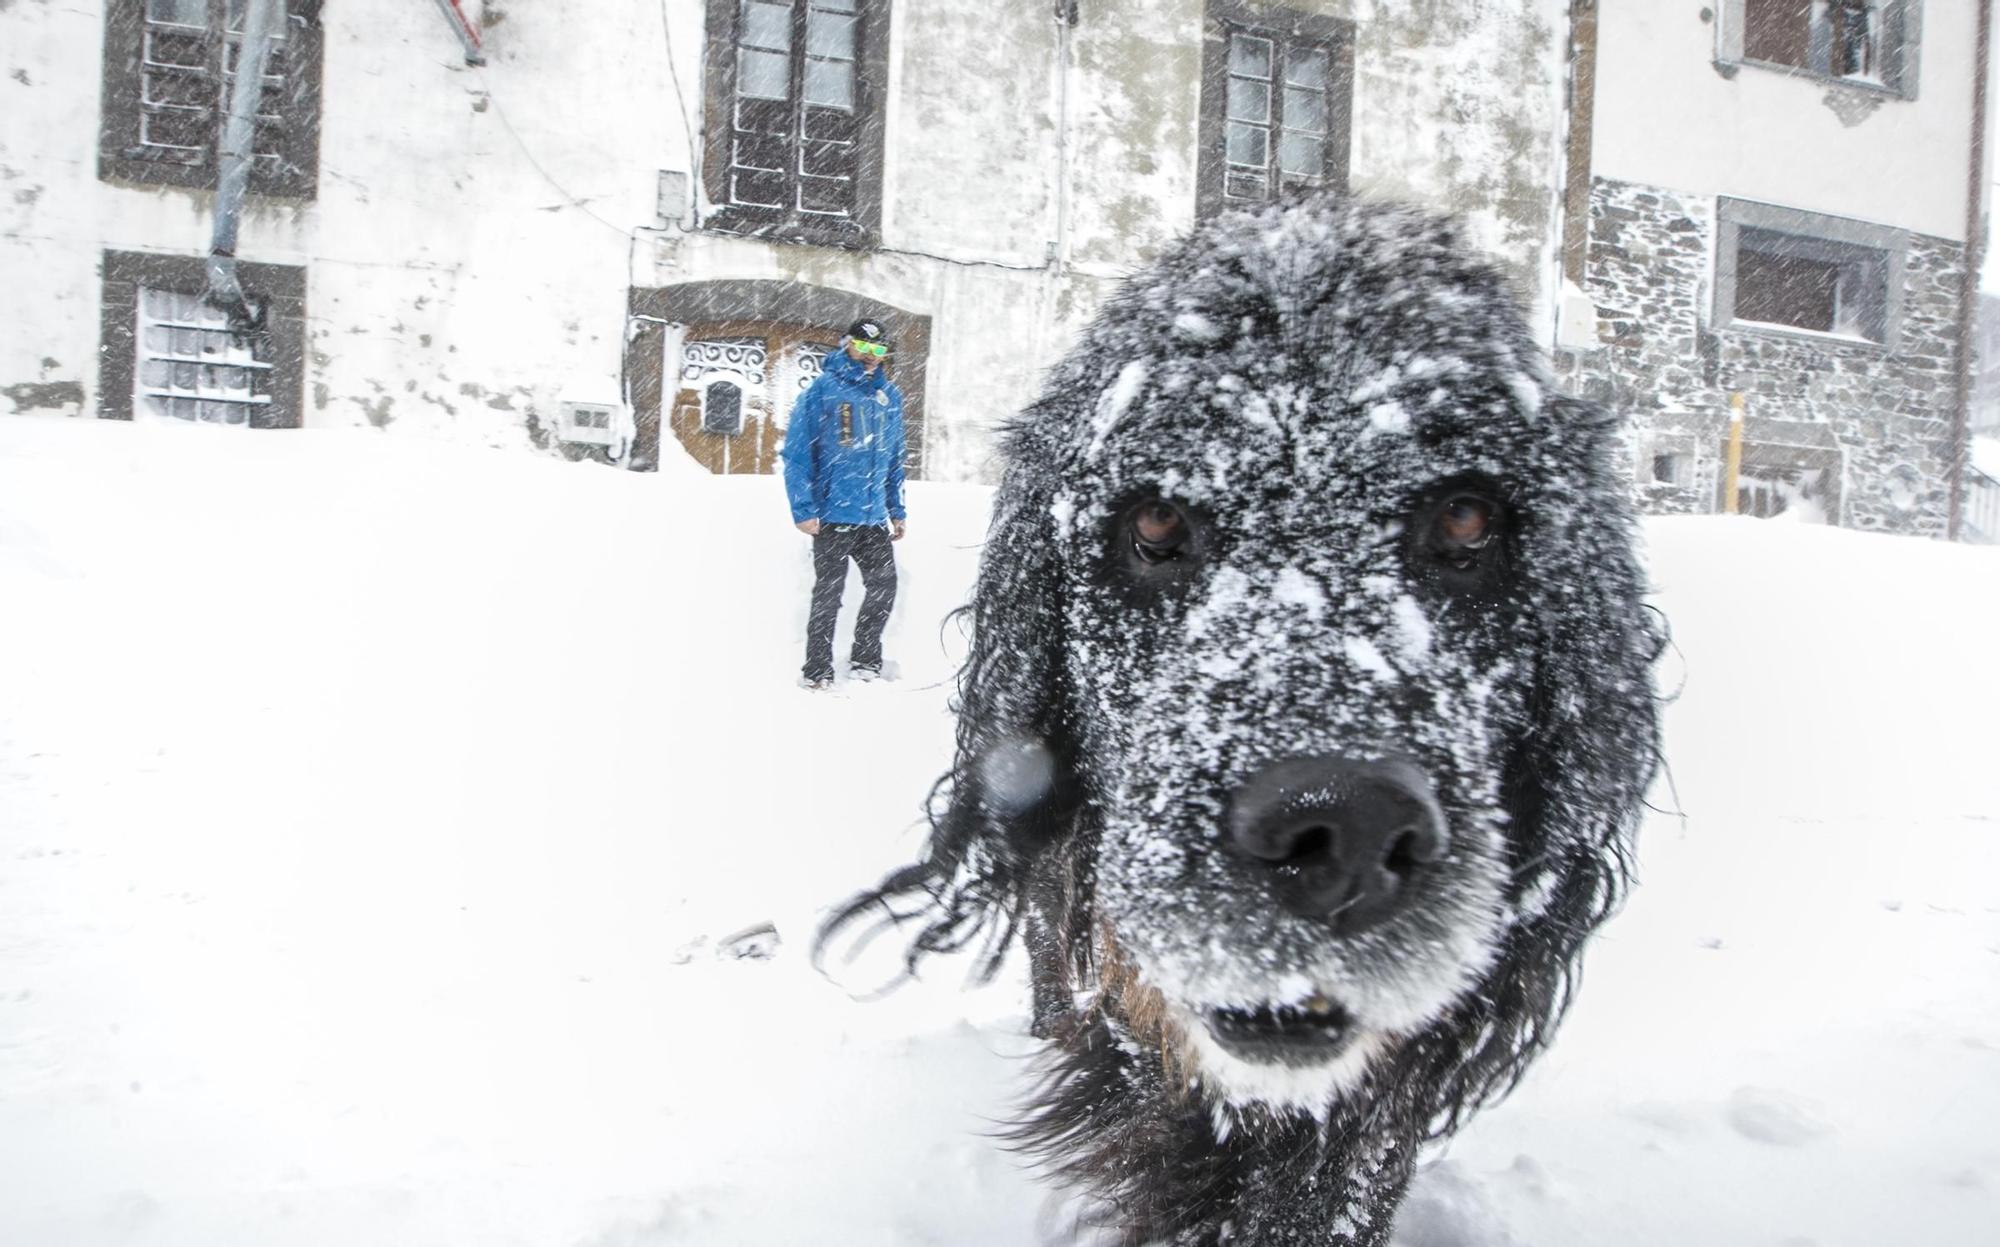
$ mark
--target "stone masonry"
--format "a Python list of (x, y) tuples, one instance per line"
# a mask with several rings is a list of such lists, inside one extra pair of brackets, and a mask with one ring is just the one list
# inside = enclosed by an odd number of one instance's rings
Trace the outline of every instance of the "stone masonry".
[(1598, 347), (1558, 351), (1557, 371), (1571, 391), (1609, 406), (1626, 418), (1636, 494), (1648, 513), (1719, 511), (1732, 393), (1744, 395), (1746, 473), (1817, 474), (1828, 522), (1859, 528), (1937, 535), (1944, 531), (1947, 503), (1946, 459), (1958, 348), (1957, 310), (1965, 257), (1962, 244), (1912, 233), (1903, 268), (1902, 312), (1893, 347), (1805, 332), (1718, 327), (1712, 281), (1717, 223), (1716, 199), (1600, 178), (1593, 186), (1586, 294), (1596, 310)]

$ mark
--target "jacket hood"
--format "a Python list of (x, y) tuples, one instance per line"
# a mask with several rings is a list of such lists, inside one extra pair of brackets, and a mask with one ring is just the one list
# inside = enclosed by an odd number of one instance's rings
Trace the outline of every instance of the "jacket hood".
[(888, 383), (886, 363), (877, 366), (872, 372), (850, 357), (844, 348), (835, 348), (825, 359), (822, 369), (832, 373), (843, 382), (878, 389)]

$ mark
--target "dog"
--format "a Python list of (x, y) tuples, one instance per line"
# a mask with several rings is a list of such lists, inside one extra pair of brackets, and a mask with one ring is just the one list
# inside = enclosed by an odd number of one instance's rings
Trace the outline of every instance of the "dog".
[(929, 800), (931, 831), (921, 858), (836, 910), (820, 931), (820, 948), (858, 922), (913, 924), (907, 961), (970, 949), (989, 978), (1017, 938), (1027, 949), (1042, 1073), (1009, 1137), (1080, 1198), (1074, 1235), (1126, 1245), (1382, 1245), (1422, 1148), (1513, 1087), (1566, 1010), (1585, 943), (1628, 888), (1634, 830), (1660, 753), (1651, 669), (1664, 644), (1634, 553), (1635, 522), (1607, 414), (1558, 392), (1503, 277), (1444, 220), (1411, 208), (1311, 197), (1212, 218), (1113, 295), (1004, 439), (1005, 467), (971, 605), (971, 649), (958, 686), (955, 762)]

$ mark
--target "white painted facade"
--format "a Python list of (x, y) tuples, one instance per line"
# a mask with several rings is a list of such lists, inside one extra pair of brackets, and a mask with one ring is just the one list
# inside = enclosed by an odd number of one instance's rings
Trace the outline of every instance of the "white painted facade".
[[(957, 480), (991, 474), (989, 429), (1032, 397), (1042, 372), (1113, 284), (1194, 222), (1202, 0), (1083, 0), (1073, 28), (1055, 22), (1047, 5), (996, 7), (959, 0), (897, 0), (892, 7), (880, 247), (868, 252), (766, 243), (701, 231), (698, 208), (659, 204), (663, 170), (699, 185), (705, 8), (698, 0), (598, 0), (582, 18), (577, 6), (486, 0), (486, 65), (471, 67), (431, 0), (328, 0), (317, 196), (309, 201), (251, 199), (238, 252), (243, 260), (305, 267), (308, 321), (304, 423), (526, 446), (532, 421), (547, 429), (563, 401), (620, 402), (628, 290), (721, 279), (789, 279), (856, 293), (932, 318), (925, 475)], [(1295, 7), (1356, 23), (1351, 183), (1362, 192), (1415, 199), (1467, 214), (1474, 239), (1504, 261), (1539, 319), (1552, 310), (1567, 10), (1565, 0), (1498, 0), (1466, 9), (1375, 0), (1301, 0)], [(0, 336), (0, 413), (90, 415), (99, 407), (100, 260), (106, 249), (199, 256), (208, 244), (210, 194), (103, 182), (96, 170), (104, 7), (93, 0), (0, 3), (0, 286), (13, 295), (11, 332)]]
[[(1877, 107), (1849, 123), (1824, 101), (1835, 88), (1825, 81), (1746, 64), (1727, 76), (1716, 68), (1724, 6), (1717, 0), (1605, 0), (1599, 3), (1593, 173), (1600, 177), (1693, 193), (1728, 196), (1903, 228), (1963, 243), (1973, 116), (1977, 8), (1975, 0), (1921, 0), (1920, 79), (1914, 100), (1877, 93)], [(1867, 98), (1866, 88), (1841, 87), (1850, 97)]]

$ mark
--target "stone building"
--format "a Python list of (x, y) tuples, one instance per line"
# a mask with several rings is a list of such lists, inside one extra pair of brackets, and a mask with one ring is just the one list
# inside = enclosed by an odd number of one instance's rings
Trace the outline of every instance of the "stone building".
[(715, 471), (766, 471), (792, 399), (844, 325), (864, 313), (890, 326), (911, 420), (914, 473), (971, 480), (989, 473), (990, 429), (1030, 398), (1044, 369), (1115, 282), (1204, 214), (1308, 184), (1418, 200), (1469, 214), (1475, 240), (1505, 260), (1541, 323), (1552, 325), (1568, 0), (1490, 0), (1477, 6), (1361, 0), (1069, 0), (1007, 7), (954, 0), (599, 0), (587, 6), (484, 0), (285, 0), (284, 34), (267, 73), (256, 170), (238, 252), (267, 320), (252, 338), (230, 334), (197, 295), (212, 209), (219, 99), (235, 54), (224, 32), (243, 0), (23, 0), (0, 6), (0, 284), (34, 309), (0, 344), (0, 391), (16, 411), (270, 427), (364, 426), (596, 457), (641, 470), (688, 455)]
[(1952, 521), (1956, 448), (1965, 444), (1970, 237), (1980, 232), (1985, 159), (1977, 129), (1979, 6), (1975, 0), (1666, 0), (1648, 4), (1582, 3), (1571, 154), (1570, 211), (1563, 266), (1569, 284), (1557, 363), (1572, 386), (1629, 416), (1635, 487), (1651, 512), (1722, 510), (1732, 412), (1743, 415), (1737, 502), (1746, 514), (1785, 514), (1858, 527), (1942, 535)]

